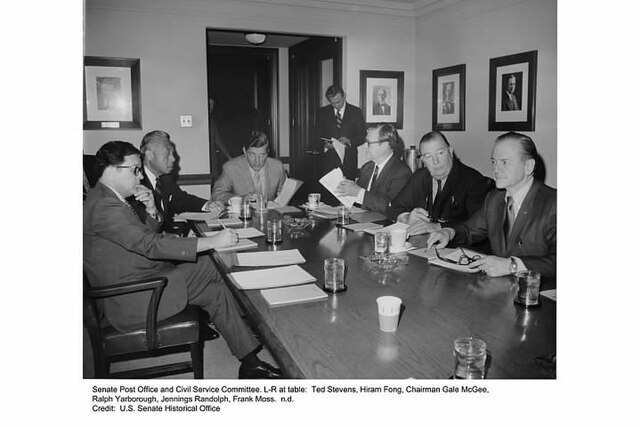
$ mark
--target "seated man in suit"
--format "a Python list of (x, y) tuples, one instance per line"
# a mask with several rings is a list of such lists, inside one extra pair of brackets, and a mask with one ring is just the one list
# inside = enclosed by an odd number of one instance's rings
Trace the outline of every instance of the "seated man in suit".
[[(167, 132), (155, 130), (148, 133), (143, 137), (140, 148), (143, 164), (142, 184), (153, 191), (155, 204), (162, 218), (162, 231), (171, 231), (174, 215), (183, 212), (194, 212), (218, 209), (206, 200), (183, 191), (177, 184), (172, 173), (176, 159), (175, 146)], [(139, 213), (141, 218), (144, 218), (144, 214)]]
[(444, 225), (456, 224), (465, 220), (478, 210), (491, 186), (491, 181), (472, 168), (462, 163), (453, 153), (453, 149), (443, 134), (435, 130), (424, 135), (420, 142), (420, 157), (424, 167), (415, 172), (405, 187), (391, 203), (388, 212), (389, 216), (409, 225), (408, 234), (413, 235), (428, 233), (439, 229)]
[(249, 141), (245, 143), (243, 149), (244, 155), (234, 158), (224, 164), (221, 176), (215, 181), (212, 193), (211, 200), (219, 205), (225, 203), (233, 196), (248, 196), (253, 199), (257, 194), (266, 195), (268, 200), (274, 200), (280, 191), (287, 177), (286, 172), (281, 161), (273, 158), (268, 157), (269, 143), (266, 134), (254, 130)]
[[(142, 169), (139, 151), (128, 142), (112, 141), (102, 146), (96, 154), (97, 168), (100, 177), (97, 185), (89, 192), (83, 208), (83, 266), (92, 286), (103, 287), (118, 283), (164, 276), (169, 280), (159, 303), (158, 320), (167, 318), (182, 311), (187, 304), (200, 306), (216, 326), (234, 354), (241, 362), (239, 378), (279, 378), (282, 374), (279, 370), (259, 360), (257, 356), (260, 345), (242, 318), (233, 296), (224, 284), (211, 259), (206, 256), (198, 257), (198, 253), (238, 243), (238, 235), (230, 230), (225, 230), (213, 237), (179, 237), (175, 235), (160, 233), (159, 215), (150, 189), (140, 184)], [(108, 299), (102, 307), (106, 321), (117, 328), (125, 330), (144, 324), (150, 295), (147, 291)], [(143, 205), (146, 221), (141, 221), (134, 209), (125, 199), (132, 195), (134, 203)]]
[(500, 276), (517, 273), (526, 270), (534, 270), (540, 272), (542, 276), (556, 277), (556, 190), (548, 187), (533, 177), (538, 157), (535, 145), (529, 136), (513, 132), (509, 132), (497, 138), (494, 146), (491, 160), (497, 187), (486, 196), (482, 208), (466, 221), (451, 228), (444, 228), (430, 235), (427, 241), (428, 248), (435, 245), (440, 248), (450, 244), (466, 246), (484, 238), (489, 238), (492, 254), (472, 263), (470, 267), (477, 268), (492, 276)]
[(405, 185), (411, 176), (411, 171), (399, 158), (394, 155), (394, 151), (401, 142), (395, 128), (389, 124), (380, 124), (368, 130), (366, 140), (371, 160), (363, 165), (356, 182), (348, 180), (342, 181), (338, 187), (338, 192), (345, 196), (356, 196), (356, 202), (366, 209), (386, 214), (390, 202)]

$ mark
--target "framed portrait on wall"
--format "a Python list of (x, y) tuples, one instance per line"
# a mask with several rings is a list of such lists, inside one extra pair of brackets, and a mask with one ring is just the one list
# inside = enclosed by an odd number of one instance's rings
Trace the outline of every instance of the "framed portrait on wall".
[(535, 131), (535, 120), (537, 73), (537, 51), (526, 52), (490, 59), (489, 106), (489, 131)]
[(84, 107), (83, 126), (84, 130), (115, 129), (141, 129), (140, 104), (140, 59), (95, 57), (85, 56), (84, 61)]
[(404, 72), (367, 70), (360, 70), (360, 106), (365, 116), (365, 120), (368, 125), (379, 123), (392, 123), (396, 128), (401, 129), (403, 125), (403, 98)]
[(432, 75), (432, 126), (434, 130), (461, 131), (465, 131), (465, 90), (466, 68), (465, 64), (438, 69), (434, 69)]

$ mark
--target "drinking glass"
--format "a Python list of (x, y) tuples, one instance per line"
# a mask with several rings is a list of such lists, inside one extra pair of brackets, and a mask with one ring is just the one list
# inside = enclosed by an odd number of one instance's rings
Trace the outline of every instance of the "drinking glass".
[(324, 273), (325, 279), (324, 290), (333, 293), (337, 293), (346, 290), (345, 280), (345, 263), (343, 258), (329, 258), (324, 260)]
[(532, 271), (525, 271), (517, 274), (518, 290), (514, 302), (519, 305), (526, 307), (534, 307), (539, 304), (540, 272)]
[(267, 242), (275, 244), (282, 242), (282, 219), (271, 219), (267, 221)]
[(377, 232), (374, 236), (374, 250), (376, 254), (385, 254), (388, 252), (389, 244), (389, 233), (385, 232)]
[(454, 342), (454, 379), (484, 379), (485, 375), (486, 349), (486, 343), (478, 338), (472, 337), (459, 337)]
[(349, 210), (350, 209), (345, 206), (340, 206), (337, 211), (337, 224), (340, 225), (348, 225), (349, 223)]

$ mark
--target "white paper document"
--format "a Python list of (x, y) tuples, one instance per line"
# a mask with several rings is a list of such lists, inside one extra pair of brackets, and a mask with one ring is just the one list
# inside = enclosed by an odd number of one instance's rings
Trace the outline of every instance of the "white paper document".
[(263, 289), (296, 285), (313, 282), (317, 280), (311, 275), (303, 269), (297, 265), (290, 266), (231, 273), (227, 275), (238, 288), (244, 290)]
[(255, 242), (247, 239), (240, 239), (238, 243), (236, 245), (228, 246), (220, 248), (214, 249), (218, 252), (240, 251), (241, 250), (251, 249), (256, 247), (259, 245)]
[(366, 222), (362, 223), (357, 223), (353, 224), (345, 225), (342, 227), (353, 231), (377, 230), (383, 228), (383, 226), (379, 224), (377, 224), (370, 222)]
[(305, 285), (301, 285), (281, 288), (262, 290), (260, 292), (270, 306), (275, 306), (313, 301), (323, 300), (327, 298), (327, 294), (320, 289), (314, 284), (307, 284)]
[(284, 183), (281, 191), (275, 199), (274, 202), (278, 207), (284, 207), (288, 205), (291, 199), (299, 188), (303, 185), (303, 181), (291, 178), (287, 178)]
[(277, 266), (297, 264), (305, 263), (306, 261), (297, 249), (292, 250), (272, 251), (262, 251), (237, 254), (238, 266), (254, 267), (259, 266)]
[(215, 219), (207, 220), (206, 222), (209, 227), (216, 228), (223, 228), (223, 224), (225, 227), (243, 225), (243, 221), (236, 217), (231, 217), (233, 218)]
[(390, 232), (395, 229), (406, 229), (409, 227), (408, 224), (398, 222), (391, 225), (381, 228), (377, 228), (364, 230), (366, 233), (371, 234), (375, 234), (379, 232)]
[(356, 200), (356, 197), (350, 196), (338, 196), (336, 192), (338, 186), (342, 181), (346, 179), (343, 174), (341, 168), (335, 168), (324, 176), (319, 180), (322, 185), (328, 190), (344, 205), (350, 208), (352, 207)]
[(218, 214), (211, 212), (183, 212), (174, 216), (174, 221), (186, 221), (190, 220), (195, 221), (205, 221), (214, 219), (218, 217), (219, 213)]
[(557, 301), (556, 290), (557, 289), (551, 289), (549, 290), (541, 291), (540, 294), (554, 301)]
[[(245, 228), (234, 228), (233, 231), (235, 231), (240, 239), (247, 239), (264, 236), (265, 234), (261, 231), (255, 228), (251, 227)], [(222, 231), (220, 230), (216, 231), (209, 231), (203, 233), (206, 237), (214, 236)]]

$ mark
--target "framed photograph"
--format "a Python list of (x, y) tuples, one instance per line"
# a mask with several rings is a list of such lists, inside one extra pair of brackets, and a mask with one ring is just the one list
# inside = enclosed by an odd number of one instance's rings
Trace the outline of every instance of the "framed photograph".
[(537, 51), (531, 51), (512, 55), (490, 59), (489, 106), (489, 131), (535, 131), (535, 110), (537, 66)]
[(433, 70), (432, 81), (432, 126), (434, 130), (461, 131), (465, 131), (465, 82), (466, 64), (459, 65)]
[(84, 56), (84, 106), (83, 129), (88, 130), (111, 129), (141, 129), (140, 98), (140, 59), (94, 57)]
[(398, 129), (403, 128), (403, 98), (404, 72), (365, 70), (360, 70), (360, 106), (365, 116), (365, 120), (368, 125), (379, 123), (389, 123), (394, 125)]

